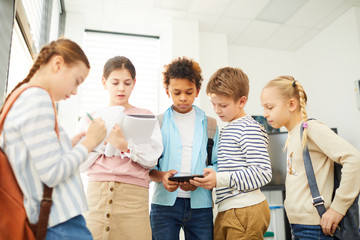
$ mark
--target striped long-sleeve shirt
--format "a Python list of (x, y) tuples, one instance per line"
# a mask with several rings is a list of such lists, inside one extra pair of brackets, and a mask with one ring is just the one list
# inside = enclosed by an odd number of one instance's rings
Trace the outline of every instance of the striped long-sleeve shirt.
[(3, 131), (1, 138), (1, 145), (7, 155), (19, 185), (24, 195), (24, 205), (28, 218), (31, 223), (36, 223), (38, 219), (43, 191), (43, 183), (53, 188), (53, 203), (50, 214), (49, 223), (49, 227), (56, 225), (82, 213), (87, 210), (87, 205), (78, 167), (85, 160), (88, 154), (87, 150), (83, 145), (79, 144), (73, 148), (69, 138), (63, 129), (59, 126), (60, 141), (54, 131), (55, 121), (55, 115), (51, 99), (48, 93), (43, 89), (34, 87), (28, 89), (23, 92), (14, 104), (6, 118)]
[(246, 116), (237, 119), (222, 128), (220, 135), (218, 153), (218, 167), (216, 193), (217, 199), (216, 203), (219, 203), (219, 211), (224, 211), (233, 208), (237, 208), (249, 206), (259, 203), (265, 200), (265, 196), (261, 193), (259, 188), (270, 182), (272, 176), (270, 160), (267, 149), (268, 141), (268, 137), (264, 128), (250, 116)]

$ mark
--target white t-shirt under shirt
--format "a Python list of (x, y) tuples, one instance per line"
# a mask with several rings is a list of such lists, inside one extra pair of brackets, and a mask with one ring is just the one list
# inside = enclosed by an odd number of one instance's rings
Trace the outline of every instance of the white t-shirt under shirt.
[[(186, 113), (179, 113), (174, 110), (174, 120), (177, 127), (181, 136), (182, 152), (181, 171), (178, 175), (191, 175), (192, 156), (193, 140), (194, 136), (195, 120), (196, 114), (193, 108), (190, 112)], [(184, 191), (179, 188), (178, 191), (178, 197), (185, 198), (190, 198), (191, 191)]]

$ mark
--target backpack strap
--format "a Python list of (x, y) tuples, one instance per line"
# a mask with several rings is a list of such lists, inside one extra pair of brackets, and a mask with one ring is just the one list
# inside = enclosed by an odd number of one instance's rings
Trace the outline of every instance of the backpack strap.
[[(314, 173), (312, 164), (308, 148), (308, 146), (305, 146), (303, 150), (303, 156), (304, 164), (308, 181), (308, 183), (312, 197), (312, 202), (314, 206), (317, 210), (320, 217), (326, 212), (326, 209), (324, 205), (324, 200), (322, 196), (320, 195), (317, 184), (315, 175)], [(300, 132), (301, 139), (302, 137), (304, 129), (303, 125), (301, 125)]]
[(164, 116), (163, 112), (162, 114), (157, 115), (157, 119), (159, 123), (160, 127), (160, 129), (161, 129), (163, 122), (163, 114)]
[(216, 119), (211, 117), (207, 116), (207, 128), (208, 138), (214, 139), (216, 132), (217, 126)]
[[(306, 174), (308, 182), (308, 183), (312, 197), (312, 202), (318, 213), (320, 217), (320, 219), (325, 212), (326, 212), (326, 208), (325, 208), (323, 196), (321, 196), (318, 188), (316, 178), (314, 173), (310, 155), (309, 153), (308, 146), (306, 145), (303, 150), (303, 157)], [(338, 226), (334, 234), (334, 236), (338, 239), (342, 239), (341, 235), (342, 230)], [(303, 124), (301, 124), (300, 132), (300, 136), (302, 139), (304, 128)], [(306, 121), (312, 120), (316, 120), (313, 118), (310, 118)], [(359, 199), (357, 198), (354, 200), (356, 201)], [(341, 175), (341, 169), (340, 171), (339, 169), (340, 173)]]
[[(31, 228), (34, 232), (37, 240), (44, 239), (46, 235), (49, 216), (52, 203), (52, 192), (53, 188), (51, 188), (44, 184), (43, 193), (43, 197), (40, 206), (39, 220), (37, 224), (32, 224)], [(3, 110), (0, 117), (0, 136), (2, 133), (5, 120), (7, 115), (14, 103), (21, 94), (27, 89), (33, 86), (27, 84), (23, 84), (12, 93), (8, 99), (4, 104)], [(56, 109), (55, 104), (52, 98), (51, 98), (55, 114), (55, 131), (57, 136), (59, 140), (59, 130), (56, 115)]]
[(212, 151), (214, 144), (214, 139), (216, 132), (217, 127), (216, 120), (217, 119), (207, 116), (207, 132), (208, 136), (207, 147), (207, 160), (206, 162), (207, 166), (212, 165)]
[[(306, 145), (303, 150), (303, 157), (304, 165), (306, 172), (308, 183), (312, 197), (312, 202), (314, 206), (317, 210), (320, 217), (326, 212), (326, 209), (324, 205), (324, 200), (320, 193), (318, 189), (316, 178), (314, 173), (310, 155), (309, 153), (308, 146)], [(300, 131), (300, 139), (302, 139), (303, 135), (304, 128), (304, 124), (301, 124)], [(312, 118), (308, 119), (307, 120), (307, 121), (311, 120), (315, 120)]]

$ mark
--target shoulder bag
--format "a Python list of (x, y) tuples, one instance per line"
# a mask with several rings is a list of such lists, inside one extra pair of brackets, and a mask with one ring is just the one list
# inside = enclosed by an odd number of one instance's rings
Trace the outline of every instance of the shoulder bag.
[[(37, 224), (30, 224), (25, 211), (23, 194), (18, 184), (10, 164), (4, 151), (0, 147), (0, 211), (1, 215), (0, 220), (0, 239), (25, 240), (23, 239), (32, 240), (40, 240), (45, 239), (47, 228), (50, 210), (52, 203), (52, 189), (45, 185), (44, 186), (43, 197), (40, 206), (39, 220)], [(0, 117), (0, 136), (2, 133), (3, 127), (6, 116), (13, 104), (21, 93), (31, 86), (24, 84), (15, 91), (5, 103), (4, 106), (3, 111)], [(57, 122), (55, 119), (55, 130), (59, 139), (59, 132)], [(54, 110), (56, 114), (54, 102), (53, 103)]]
[[(360, 240), (359, 225), (359, 205), (358, 207), (359, 194), (355, 199), (353, 203), (348, 210), (343, 218), (340, 222), (336, 231), (334, 234), (334, 239), (345, 240)], [(303, 151), (303, 156), (306, 173), (312, 197), (312, 201), (318, 212), (321, 217), (326, 211), (323, 198), (320, 194), (318, 188), (308, 148), (306, 145)], [(341, 178), (341, 171), (342, 165), (334, 162), (334, 185), (333, 198), (336, 190), (339, 186)], [(302, 138), (304, 128), (301, 124), (301, 136)]]

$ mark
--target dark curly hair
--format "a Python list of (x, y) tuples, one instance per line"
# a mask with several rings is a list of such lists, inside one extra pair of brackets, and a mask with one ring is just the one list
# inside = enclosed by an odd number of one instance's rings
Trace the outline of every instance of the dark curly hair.
[(180, 57), (173, 60), (172, 60), (170, 64), (164, 66), (163, 79), (163, 84), (165, 89), (168, 89), (168, 87), (170, 83), (170, 79), (178, 78), (183, 79), (187, 79), (192, 82), (196, 85), (197, 90), (200, 90), (203, 79), (202, 74), (201, 76), (202, 71), (198, 63), (185, 57)]

